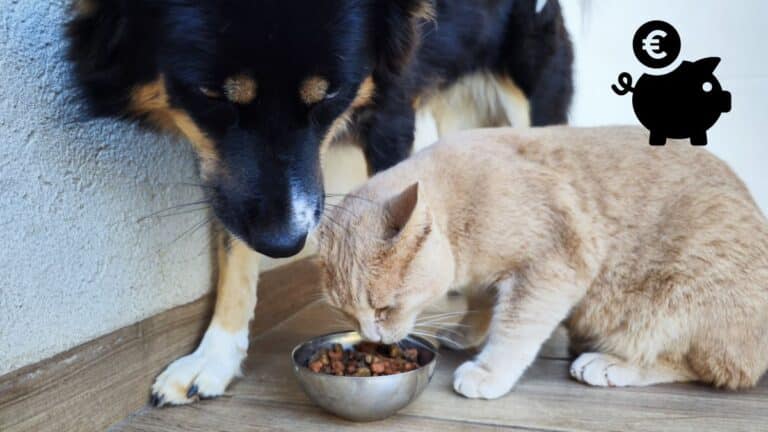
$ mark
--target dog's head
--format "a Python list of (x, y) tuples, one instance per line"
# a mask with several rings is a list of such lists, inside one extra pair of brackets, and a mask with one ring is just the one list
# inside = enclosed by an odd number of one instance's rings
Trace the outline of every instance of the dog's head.
[(70, 56), (75, 63), (77, 79), (95, 115), (134, 116), (182, 134), (191, 141), (199, 157), (202, 177), (216, 214), (226, 228), (260, 252), (272, 256), (289, 256), (299, 251), (321, 215), (325, 201), (319, 157), (325, 145), (345, 129), (345, 123), (355, 111), (376, 103), (377, 84), (399, 73), (409, 61), (417, 40), (419, 22), (430, 9), (430, 0), (79, 0), (76, 4), (77, 17), (69, 24)]

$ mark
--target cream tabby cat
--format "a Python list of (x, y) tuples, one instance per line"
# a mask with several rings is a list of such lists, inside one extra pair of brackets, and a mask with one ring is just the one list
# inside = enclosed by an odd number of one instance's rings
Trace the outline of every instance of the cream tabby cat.
[(696, 380), (731, 389), (754, 386), (768, 366), (768, 224), (740, 180), (725, 165), (703, 149), (675, 141), (664, 147), (649, 147), (646, 133), (636, 128), (569, 129), (553, 128), (536, 130), (484, 130), (459, 134), (376, 176), (331, 212), (319, 231), (320, 255), (324, 268), (324, 289), (330, 303), (350, 316), (367, 339), (389, 343), (403, 339), (413, 329), (415, 319), (431, 301), (454, 289), (463, 289), (474, 297), (489, 293), (484, 287), (495, 287), (496, 298), (486, 342), (476, 358), (455, 370), (454, 390), (470, 398), (496, 398), (508, 393), (535, 358), (542, 344), (562, 321), (580, 355), (572, 364), (571, 373), (577, 380), (596, 386), (639, 386), (667, 382)]

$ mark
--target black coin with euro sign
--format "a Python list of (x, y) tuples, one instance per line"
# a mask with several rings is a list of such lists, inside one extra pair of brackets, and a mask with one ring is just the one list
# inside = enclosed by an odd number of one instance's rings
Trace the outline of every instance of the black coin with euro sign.
[(633, 46), (634, 52), (639, 61), (644, 65), (651, 68), (663, 68), (669, 66), (676, 60), (680, 53), (681, 49), (681, 40), (679, 34), (673, 26), (665, 21), (655, 20), (644, 24), (636, 33), (633, 40)]

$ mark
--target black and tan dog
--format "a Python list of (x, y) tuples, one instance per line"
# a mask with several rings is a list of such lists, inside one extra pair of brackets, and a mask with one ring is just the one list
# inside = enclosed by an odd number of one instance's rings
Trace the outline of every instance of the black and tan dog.
[(170, 365), (152, 387), (155, 405), (188, 403), (199, 397), (220, 396), (239, 369), (248, 347), (248, 324), (255, 306), (259, 253), (277, 257), (297, 254), (322, 214), (324, 199), (320, 155), (330, 143), (346, 138), (360, 144), (372, 174), (406, 159), (413, 147), (416, 111), (431, 113), (440, 134), (466, 127), (508, 125), (522, 126), (565, 123), (572, 92), (571, 70), (572, 50), (557, 1), (509, 0), (83, 0), (76, 2), (76, 18), (69, 24), (70, 52), (78, 82), (95, 115), (134, 118), (187, 137), (199, 156), (202, 177), (216, 216), (232, 236), (222, 240), (218, 298), (214, 318), (198, 350)]

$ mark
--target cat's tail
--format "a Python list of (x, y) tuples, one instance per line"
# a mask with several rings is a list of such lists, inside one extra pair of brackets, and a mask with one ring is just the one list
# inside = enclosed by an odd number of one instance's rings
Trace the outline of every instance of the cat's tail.
[(630, 92), (634, 91), (634, 87), (632, 86), (633, 80), (632, 75), (626, 72), (624, 72), (619, 75), (618, 79), (619, 83), (619, 87), (616, 84), (612, 85), (612, 88), (615, 93), (621, 96), (625, 95)]

